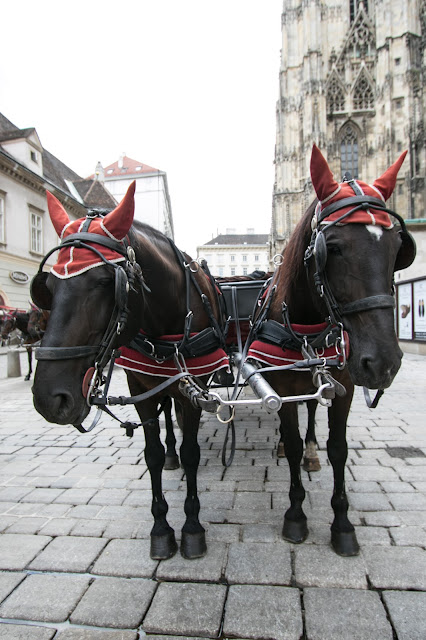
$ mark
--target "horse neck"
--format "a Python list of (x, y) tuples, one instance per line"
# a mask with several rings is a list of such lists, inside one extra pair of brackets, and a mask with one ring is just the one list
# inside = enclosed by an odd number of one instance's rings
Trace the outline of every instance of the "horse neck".
[(147, 334), (160, 335), (177, 332), (183, 329), (186, 312), (185, 295), (185, 276), (171, 245), (165, 236), (150, 228), (145, 229), (136, 232), (136, 241), (134, 247), (137, 261), (141, 268), (143, 277), (151, 292), (144, 292), (143, 304), (139, 304), (137, 310), (140, 326)]
[(271, 307), (270, 317), (280, 322), (282, 321), (282, 303), (287, 304), (290, 322), (300, 324), (316, 324), (324, 321), (324, 313), (319, 311), (318, 297), (313, 283), (308, 277), (304, 263), (304, 255), (311, 238), (311, 222), (315, 201), (308, 209), (293, 233), (289, 243), (283, 254), (283, 261), (278, 271), (276, 283), (277, 287)]
[(16, 328), (23, 333), (27, 333), (28, 328), (29, 314), (27, 313), (19, 313), (15, 315), (16, 321)]

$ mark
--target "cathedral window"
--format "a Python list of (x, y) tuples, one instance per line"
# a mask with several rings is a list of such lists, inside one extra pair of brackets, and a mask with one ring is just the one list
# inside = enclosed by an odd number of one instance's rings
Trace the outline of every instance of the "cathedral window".
[(345, 173), (349, 172), (352, 178), (358, 179), (358, 139), (357, 134), (353, 126), (347, 125), (342, 136), (340, 145), (341, 153), (341, 173), (342, 177)]
[(345, 98), (343, 90), (336, 78), (332, 78), (327, 93), (327, 111), (331, 114), (337, 112), (343, 112), (345, 109)]
[(367, 14), (368, 12), (368, 0), (349, 0), (350, 12), (350, 22), (352, 23), (354, 20), (359, 10), (361, 4), (363, 4), (365, 10)]
[(363, 74), (358, 80), (354, 89), (353, 98), (353, 104), (354, 110), (365, 110), (374, 108), (374, 95), (373, 90), (371, 86), (366, 77)]
[(367, 16), (363, 13), (358, 13), (356, 19), (352, 25), (350, 35), (346, 47), (347, 54), (354, 62), (367, 57), (371, 59), (374, 55), (375, 49), (375, 37), (374, 30)]

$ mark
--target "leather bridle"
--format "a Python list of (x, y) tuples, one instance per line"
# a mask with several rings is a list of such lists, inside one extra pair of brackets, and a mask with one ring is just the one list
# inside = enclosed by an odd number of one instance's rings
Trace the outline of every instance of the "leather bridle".
[[(304, 263), (307, 268), (311, 257), (315, 256), (316, 270), (314, 276), (314, 281), (318, 294), (324, 301), (333, 324), (343, 324), (344, 317), (353, 314), (378, 309), (395, 308), (395, 299), (394, 294), (382, 294), (365, 297), (342, 305), (337, 302), (329, 283), (325, 269), (327, 257), (327, 249), (325, 237), (325, 232), (332, 227), (342, 222), (357, 211), (371, 209), (388, 213), (397, 219), (401, 227), (400, 233), (409, 236), (403, 218), (393, 210), (387, 208), (380, 199), (362, 194), (361, 189), (357, 192), (356, 188), (360, 188), (354, 180), (347, 181), (358, 195), (342, 199), (329, 205), (320, 211), (316, 211), (312, 220), (312, 234), (310, 243), (305, 253)], [(326, 224), (322, 230), (319, 226), (333, 213), (347, 207), (353, 207), (336, 219)]]
[[(82, 345), (70, 347), (38, 347), (35, 351), (36, 360), (64, 360), (94, 356), (100, 368), (103, 368), (110, 358), (116, 336), (120, 334), (126, 325), (128, 316), (127, 302), (129, 289), (133, 286), (136, 278), (144, 285), (139, 265), (136, 263), (134, 249), (124, 241), (120, 242), (99, 234), (87, 232), (79, 232), (68, 236), (60, 244), (49, 251), (44, 257), (40, 264), (38, 272), (34, 278), (31, 287), (33, 298), (37, 305), (37, 290), (41, 287), (47, 290), (46, 284), (47, 272), (43, 272), (43, 267), (51, 254), (60, 249), (71, 247), (87, 249), (96, 254), (103, 262), (114, 270), (115, 278), (115, 305), (107, 328), (99, 345)], [(106, 258), (100, 250), (93, 246), (94, 244), (106, 247), (123, 256), (125, 262), (124, 267)]]

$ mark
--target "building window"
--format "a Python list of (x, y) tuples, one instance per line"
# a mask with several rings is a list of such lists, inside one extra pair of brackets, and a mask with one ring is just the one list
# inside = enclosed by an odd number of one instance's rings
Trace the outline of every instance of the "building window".
[(247, 262), (247, 255), (245, 254), (242, 255), (242, 260), (243, 262)]
[(231, 262), (235, 262), (235, 255), (231, 254), (230, 257)]
[(0, 243), (5, 243), (5, 195), (2, 193), (0, 193)]
[(336, 77), (333, 77), (328, 88), (327, 95), (327, 110), (330, 115), (337, 112), (344, 112), (345, 108), (345, 96), (342, 88)]
[(43, 253), (42, 232), (42, 215), (41, 215), (32, 211), (30, 213), (31, 239), (31, 245), (30, 250), (35, 253), (41, 254)]
[(235, 276), (236, 275), (236, 271), (235, 267), (231, 267), (231, 276)]
[(219, 277), (223, 277), (224, 273), (224, 271), (223, 267), (219, 267)]
[(374, 97), (373, 90), (366, 77), (363, 74), (359, 79), (354, 89), (353, 104), (355, 110), (365, 110), (374, 108)]
[(350, 12), (350, 22), (352, 23), (354, 20), (359, 10), (359, 9), (361, 2), (363, 2), (366, 13), (368, 14), (368, 0), (349, 0)]
[(243, 275), (247, 275), (248, 273), (247, 267), (244, 267), (243, 270)]
[(37, 152), (35, 151), (30, 151), (31, 160), (36, 163), (38, 162)]
[(259, 255), (257, 254), (254, 255), (254, 260), (255, 262), (259, 262)]
[(341, 174), (343, 177), (345, 173), (349, 172), (352, 178), (358, 179), (358, 141), (356, 133), (354, 129), (351, 125), (348, 125), (341, 140)]
[(224, 258), (223, 254), (217, 254), (217, 264), (223, 264), (224, 260)]

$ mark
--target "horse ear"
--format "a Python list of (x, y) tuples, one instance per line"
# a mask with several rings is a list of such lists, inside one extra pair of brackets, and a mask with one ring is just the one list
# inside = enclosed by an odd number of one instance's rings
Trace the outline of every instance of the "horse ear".
[(373, 186), (380, 191), (386, 201), (392, 193), (395, 187), (396, 183), (397, 175), (405, 158), (407, 154), (407, 151), (404, 151), (395, 163), (392, 165), (383, 173), (381, 177), (375, 180)]
[(327, 199), (339, 189), (339, 185), (335, 180), (326, 160), (316, 145), (314, 143), (312, 151), (310, 166), (311, 179), (318, 198), (321, 202)]
[(46, 190), (48, 208), (49, 214), (53, 225), (55, 229), (58, 236), (61, 237), (62, 232), (64, 228), (70, 221), (69, 216), (60, 202), (53, 194)]
[(134, 180), (130, 185), (124, 197), (116, 208), (104, 217), (102, 224), (114, 237), (121, 240), (126, 236), (133, 222), (135, 205), (134, 204), (134, 196), (136, 184)]

